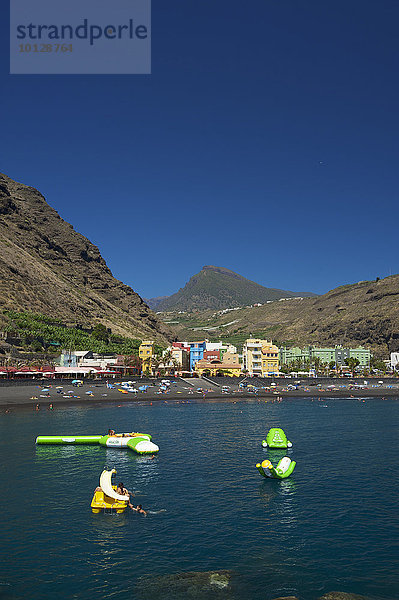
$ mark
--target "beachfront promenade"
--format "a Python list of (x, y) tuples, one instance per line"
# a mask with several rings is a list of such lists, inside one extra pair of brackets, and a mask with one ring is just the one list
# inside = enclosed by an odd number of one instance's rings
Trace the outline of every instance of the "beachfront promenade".
[[(231, 400), (257, 397), (273, 399), (284, 397), (323, 397), (334, 398), (357, 397), (399, 397), (399, 379), (367, 379), (367, 385), (364, 379), (347, 380), (343, 379), (295, 379), (227, 378), (195, 378), (191, 379), (169, 378), (171, 382), (166, 391), (160, 392), (161, 379), (139, 379), (133, 387), (140, 391), (123, 393), (122, 388), (118, 383), (112, 383), (113, 388), (107, 387), (106, 381), (84, 381), (82, 388), (73, 386), (70, 381), (62, 380), (40, 381), (0, 380), (0, 406), (6, 409), (22, 407), (34, 407), (38, 404), (45, 409), (51, 402), (53, 405), (114, 402), (122, 403), (138, 401), (142, 402), (194, 400), (209, 401), (220, 399)], [(228, 390), (222, 391), (223, 386), (228, 386)]]

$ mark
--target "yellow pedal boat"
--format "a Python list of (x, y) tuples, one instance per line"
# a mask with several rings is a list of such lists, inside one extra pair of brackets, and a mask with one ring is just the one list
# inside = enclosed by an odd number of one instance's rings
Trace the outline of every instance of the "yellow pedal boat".
[(118, 494), (116, 491), (117, 487), (112, 484), (112, 477), (117, 471), (113, 469), (109, 471), (105, 470), (101, 473), (99, 489), (97, 487), (91, 503), (92, 513), (109, 512), (123, 513), (128, 505), (128, 499), (126, 496)]

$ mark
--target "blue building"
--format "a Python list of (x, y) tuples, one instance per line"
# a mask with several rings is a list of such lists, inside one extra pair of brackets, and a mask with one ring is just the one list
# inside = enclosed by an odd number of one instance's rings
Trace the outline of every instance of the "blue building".
[(195, 363), (199, 360), (203, 359), (204, 352), (206, 348), (206, 342), (204, 341), (201, 341), (197, 342), (189, 342), (190, 350), (190, 371), (194, 371)]

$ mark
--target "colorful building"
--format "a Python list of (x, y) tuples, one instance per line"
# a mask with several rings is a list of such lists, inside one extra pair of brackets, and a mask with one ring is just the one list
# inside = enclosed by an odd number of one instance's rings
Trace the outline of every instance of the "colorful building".
[(221, 358), (223, 357), (224, 353), (236, 354), (237, 352), (237, 348), (231, 344), (227, 343), (226, 344), (221, 341), (219, 342), (210, 342), (206, 341), (206, 351), (219, 351), (220, 357)]
[(247, 339), (244, 344), (243, 349), (243, 363), (242, 367), (244, 371), (248, 371), (251, 376), (256, 375), (265, 377), (279, 374), (279, 349), (270, 341), (259, 339)]
[(187, 350), (189, 352), (190, 350), (190, 346), (188, 342), (180, 342), (174, 341), (176, 342), (172, 342), (172, 348), (178, 348)]
[(345, 365), (346, 358), (355, 358), (359, 360), (359, 365), (363, 367), (370, 367), (371, 351), (360, 346), (356, 348), (345, 348), (341, 346), (329, 347), (316, 347), (310, 345), (304, 348), (294, 347), (290, 348), (282, 347), (279, 352), (281, 364), (289, 364), (299, 359), (303, 364), (306, 360), (311, 364), (317, 357), (323, 365), (333, 363), (339, 368)]
[(279, 373), (279, 348), (271, 342), (265, 341), (263, 345), (261, 350), (262, 372), (262, 377), (268, 377), (280, 374)]
[(204, 358), (197, 361), (195, 366), (195, 370), (201, 377), (202, 375), (209, 376), (216, 376), (220, 375), (225, 376), (240, 376), (241, 372), (241, 363), (240, 365), (238, 354), (225, 353), (222, 359), (208, 359)]
[(221, 356), (220, 350), (205, 350), (203, 354), (203, 358), (209, 360), (220, 360)]
[(143, 341), (139, 348), (139, 357), (142, 361), (142, 373), (148, 372), (152, 372), (152, 360), (153, 353), (154, 341)]
[(189, 342), (190, 350), (190, 371), (194, 370), (196, 362), (199, 360), (203, 359), (203, 355), (206, 348), (206, 341), (199, 341), (197, 342)]
[(175, 362), (178, 371), (183, 372), (188, 372), (189, 370), (190, 358), (190, 354), (189, 349), (182, 347), (176, 347), (172, 345), (172, 347), (170, 350), (172, 358)]
[(350, 358), (355, 358), (359, 360), (359, 366), (361, 366), (369, 368), (372, 355), (371, 351), (361, 346), (359, 346), (359, 347), (351, 349), (349, 349)]

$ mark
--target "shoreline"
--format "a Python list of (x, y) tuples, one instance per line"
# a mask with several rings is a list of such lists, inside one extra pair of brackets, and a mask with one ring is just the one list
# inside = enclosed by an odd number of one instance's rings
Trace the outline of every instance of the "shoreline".
[[(173, 385), (169, 392), (160, 394), (156, 392), (155, 386), (137, 394), (131, 392), (123, 393), (116, 388), (108, 389), (105, 383), (98, 383), (91, 385), (86, 384), (79, 388), (63, 383), (62, 393), (57, 392), (61, 387), (49, 384), (46, 388), (38, 384), (32, 385), (0, 386), (0, 409), (5, 410), (25, 408), (34, 409), (38, 403), (41, 409), (47, 409), (51, 402), (54, 406), (81, 405), (116, 404), (120, 405), (138, 402), (185, 402), (193, 400), (204, 402), (219, 400), (231, 401), (259, 399), (272, 400), (287, 398), (359, 399), (372, 398), (399, 398), (399, 388), (382, 386), (366, 389), (350, 389), (346, 388), (333, 390), (319, 389), (313, 386), (294, 390), (281, 389), (280, 385), (273, 390), (260, 390), (255, 393), (251, 393), (246, 390), (233, 389), (228, 393), (222, 393), (221, 390), (209, 387), (200, 392), (190, 388)], [(42, 392), (47, 388), (50, 392)], [(66, 391), (71, 393), (65, 396)]]

